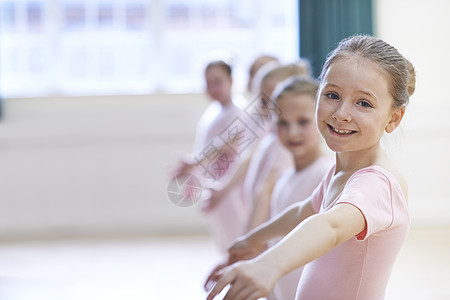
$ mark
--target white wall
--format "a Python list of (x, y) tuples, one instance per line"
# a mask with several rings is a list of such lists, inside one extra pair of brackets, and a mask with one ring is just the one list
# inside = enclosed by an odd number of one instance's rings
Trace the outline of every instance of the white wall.
[(410, 205), (414, 224), (418, 225), (429, 224), (450, 224), (450, 93), (447, 93), (450, 64), (448, 53), (450, 46), (450, 20), (447, 15), (450, 10), (450, 1), (444, 0), (432, 0), (428, 1), (414, 0), (375, 0), (376, 24), (376, 34), (381, 38), (392, 44), (415, 65), (417, 75), (416, 91), (412, 98), (405, 117), (405, 121), (399, 135), (400, 139), (392, 143), (392, 156), (396, 158), (399, 166), (405, 173), (409, 181)]
[(194, 231), (205, 231), (204, 221), (196, 208), (179, 208), (172, 204), (167, 197), (168, 166), (173, 159), (174, 150), (190, 151), (196, 124), (208, 101), (201, 95), (155, 95), (151, 96), (130, 96), (38, 99), (9, 99), (4, 102), (4, 117), (0, 124), (0, 238), (20, 238), (37, 235), (44, 236), (150, 233)]
[[(173, 159), (174, 150), (189, 151), (198, 119), (208, 102), (202, 95), (152, 95), (143, 96), (88, 97), (23, 99), (8, 99), (4, 101), (4, 117), (0, 124), (0, 239), (49, 236), (206, 231), (205, 223), (197, 208), (178, 208), (168, 200), (166, 192), (168, 182), (167, 167)], [(450, 225), (450, 116), (450, 93), (446, 91), (450, 62), (446, 54), (450, 46), (448, 35), (450, 20), (446, 15), (450, 8), (450, 1), (388, 0), (376, 0), (376, 34), (395, 46), (414, 63), (417, 70), (417, 86), (401, 130), (386, 141), (387, 148), (407, 177), (410, 185), (410, 203), (414, 226), (433, 225)]]

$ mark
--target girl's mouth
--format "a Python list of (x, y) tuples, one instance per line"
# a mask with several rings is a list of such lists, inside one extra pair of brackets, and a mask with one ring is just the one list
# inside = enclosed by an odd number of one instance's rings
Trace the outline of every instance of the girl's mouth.
[(290, 147), (294, 147), (301, 146), (303, 143), (300, 141), (296, 142), (292, 141), (289, 141), (288, 144)]
[(332, 126), (328, 124), (327, 124), (331, 131), (342, 135), (349, 135), (355, 133), (356, 133), (356, 131), (350, 130), (341, 130), (337, 129)]

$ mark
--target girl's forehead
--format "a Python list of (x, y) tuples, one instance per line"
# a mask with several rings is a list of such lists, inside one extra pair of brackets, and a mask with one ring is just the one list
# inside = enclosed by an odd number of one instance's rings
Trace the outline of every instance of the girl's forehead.
[(315, 97), (312, 95), (305, 93), (299, 92), (301, 93), (295, 92), (288, 92), (282, 95), (281, 95), (277, 101), (278, 102), (296, 102), (294, 101), (301, 102), (306, 101), (307, 103), (309, 99), (309, 101), (314, 102)]
[(370, 59), (357, 56), (344, 57), (338, 59), (331, 64), (330, 65), (322, 80), (322, 84), (334, 84), (338, 83), (346, 86), (355, 85), (377, 86), (381, 89), (381, 86), (388, 88), (390, 84), (389, 77), (385, 70), (376, 63)]
[(335, 65), (339, 65), (339, 70), (342, 71), (354, 71), (352, 72), (358, 71), (362, 69), (364, 70), (363, 72), (369, 71), (377, 73), (385, 78), (386, 73), (384, 69), (378, 64), (372, 60), (368, 58), (355, 54), (353, 55), (344, 55), (337, 58), (334, 62), (330, 64), (328, 71), (331, 69), (337, 69)]
[(280, 97), (277, 101), (277, 105), (281, 107), (282, 111), (287, 113), (295, 111), (302, 110), (308, 111), (309, 110), (314, 111), (315, 107), (315, 98), (311, 95), (301, 93), (303, 94), (287, 94)]
[(213, 73), (217, 74), (218, 73), (222, 73), (226, 75), (228, 75), (227, 71), (223, 68), (225, 67), (217, 66), (212, 66), (210, 67), (205, 70), (205, 74), (209, 74)]

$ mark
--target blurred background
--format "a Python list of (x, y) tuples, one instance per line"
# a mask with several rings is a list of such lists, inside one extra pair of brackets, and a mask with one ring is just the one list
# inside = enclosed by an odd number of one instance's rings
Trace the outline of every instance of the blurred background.
[(284, 0), (280, 1), (234, 0), (0, 0), (0, 300), (107, 299), (203, 299), (202, 282), (207, 273), (221, 259), (197, 206), (179, 208), (168, 199), (169, 167), (176, 161), (178, 153), (191, 151), (197, 122), (209, 102), (204, 93), (203, 67), (208, 60), (226, 54), (234, 64), (234, 89), (237, 94), (245, 94), (249, 65), (260, 54), (275, 55), (283, 62), (291, 62), (301, 56), (309, 59), (317, 76), (326, 55), (340, 39), (354, 33), (371, 33), (392, 44), (415, 65), (417, 76), (416, 89), (401, 128), (384, 141), (386, 149), (408, 179), (412, 231), (395, 267), (388, 291), (387, 299), (450, 299), (450, 179), (450, 95), (446, 90), (450, 65), (447, 52), (450, 47), (450, 2), (446, 0), (374, 0), (370, 1), (330, 0)]

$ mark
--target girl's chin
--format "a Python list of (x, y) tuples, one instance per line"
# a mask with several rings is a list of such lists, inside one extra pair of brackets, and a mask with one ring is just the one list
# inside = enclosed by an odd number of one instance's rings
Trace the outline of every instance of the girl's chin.
[(343, 145), (339, 145), (327, 143), (328, 148), (332, 151), (338, 153), (342, 152), (346, 152), (347, 150)]
[(291, 152), (291, 154), (295, 157), (304, 155), (304, 151), (301, 146), (290, 146), (286, 148)]
[(292, 154), (295, 160), (301, 160), (305, 159), (305, 157), (309, 156), (304, 151), (291, 151)]

